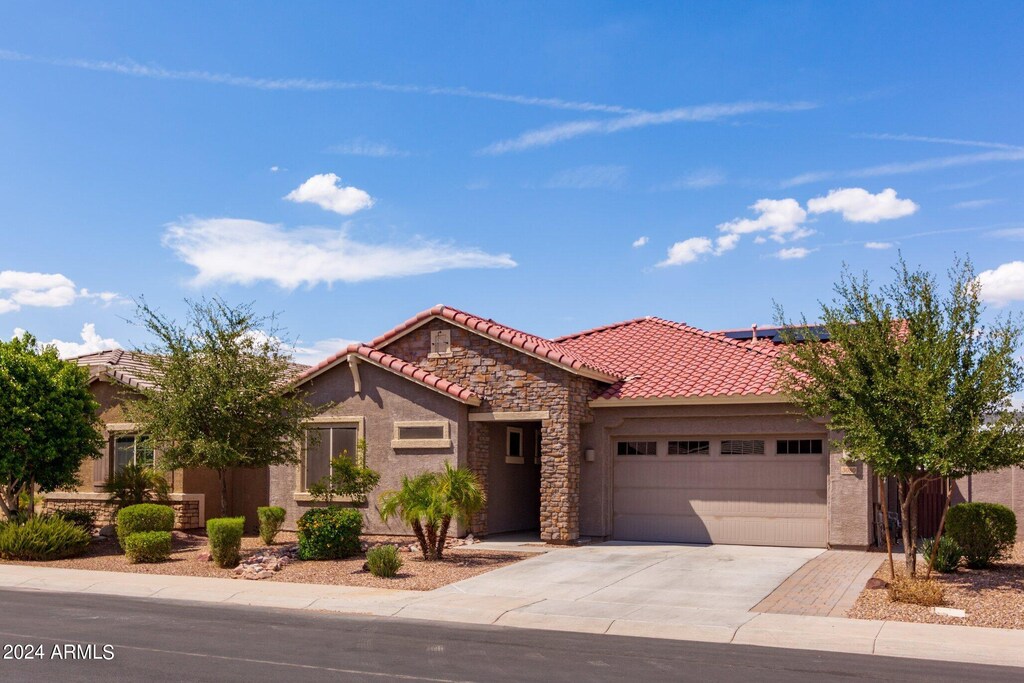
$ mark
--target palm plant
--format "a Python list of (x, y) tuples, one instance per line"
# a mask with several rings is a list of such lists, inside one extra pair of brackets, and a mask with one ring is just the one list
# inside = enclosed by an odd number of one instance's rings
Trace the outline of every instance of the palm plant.
[(165, 503), (169, 501), (169, 486), (167, 480), (161, 472), (143, 464), (135, 463), (129, 463), (118, 470), (103, 486), (103, 491), (109, 494), (116, 511), (128, 506), (148, 502)]
[(380, 514), (384, 521), (397, 517), (412, 528), (421, 549), (424, 560), (442, 560), (445, 541), (453, 518), (465, 522), (485, 505), (486, 498), (474, 473), (465, 469), (454, 468), (445, 462), (445, 470), (439, 473), (424, 473), (412, 478), (404, 477), (400, 490), (386, 492), (381, 497)]

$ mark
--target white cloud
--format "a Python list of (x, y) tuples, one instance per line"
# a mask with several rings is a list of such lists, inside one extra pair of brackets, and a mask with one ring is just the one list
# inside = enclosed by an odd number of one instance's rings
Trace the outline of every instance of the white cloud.
[(720, 255), (735, 248), (740, 241), (741, 235), (737, 233), (723, 235), (718, 237), (715, 242), (716, 246), (715, 255)]
[(270, 167), (270, 172), (275, 173), (279, 172), (282, 170), (279, 166), (275, 165)]
[(362, 242), (351, 237), (346, 230), (316, 229), (285, 230), (281, 225), (246, 219), (220, 218), (207, 219), (191, 217), (167, 226), (163, 242), (182, 260), (197, 269), (193, 284), (204, 285), (216, 282), (250, 284), (260, 281), (270, 281), (284, 288), (341, 282), (355, 282), (438, 272), (453, 269), (514, 267), (517, 263), (507, 254), (489, 254), (475, 248), (464, 248), (434, 241), (418, 240), (409, 244), (377, 244)]
[(314, 365), (337, 353), (356, 341), (344, 338), (329, 338), (306, 344), (300, 342), (293, 347), (293, 358), (296, 362), (310, 365)]
[(1000, 149), (984, 152), (933, 158), (910, 162), (895, 162), (846, 171), (821, 171), (801, 174), (783, 181), (781, 185), (785, 188), (837, 177), (848, 178), (861, 178), (916, 173), (964, 166), (1003, 161), (1024, 161), (1024, 148), (1012, 147), (1008, 149)]
[(698, 190), (723, 185), (726, 181), (726, 174), (719, 170), (715, 169), (701, 169), (679, 178), (656, 186), (652, 189), (660, 191), (687, 190)]
[(977, 275), (977, 280), (981, 286), (981, 295), (983, 299), (997, 306), (1003, 306), (1016, 301), (1024, 301), (1024, 261), (1013, 261), (1001, 265), (994, 269), (983, 271)]
[(656, 125), (663, 125), (681, 122), (705, 122), (752, 113), (765, 112), (788, 112), (812, 109), (818, 105), (807, 102), (782, 103), (774, 102), (740, 102), (725, 104), (713, 104), (683, 107), (655, 112), (641, 111), (610, 119), (577, 120), (527, 131), (514, 138), (498, 141), (481, 150), (484, 154), (500, 154), (551, 145), (585, 135), (608, 134)]
[(123, 298), (112, 292), (93, 293), (86, 289), (77, 290), (74, 282), (64, 275), (57, 273), (48, 273), (13, 271), (0, 271), (0, 314), (20, 310), (23, 306), (32, 307), (63, 307), (71, 305), (78, 299), (92, 299), (107, 304), (122, 302)]
[(977, 199), (975, 200), (969, 200), (958, 202), (952, 205), (952, 208), (957, 209), (971, 209), (982, 208), (996, 203), (1000, 200), (994, 199)]
[(198, 70), (174, 70), (151, 64), (144, 65), (134, 61), (106, 61), (75, 58), (67, 59), (52, 59), (0, 49), (0, 60), (14, 62), (27, 62), (69, 68), (112, 73), (127, 76), (160, 80), (195, 82), (271, 91), (297, 91), (316, 92), (362, 90), (403, 94), (412, 94), (479, 99), (551, 109), (620, 114), (638, 113), (644, 110), (611, 104), (566, 100), (560, 98), (528, 96), (476, 90), (460, 87), (384, 83), (379, 81), (345, 81), (308, 78), (267, 78), (244, 76)]
[(851, 222), (863, 222), (876, 223), (883, 220), (890, 220), (911, 215), (919, 209), (919, 205), (908, 199), (898, 199), (895, 189), (888, 188), (874, 195), (862, 188), (844, 188), (830, 191), (827, 196), (810, 199), (807, 203), (808, 211), (814, 214), (833, 212), (841, 213), (844, 220)]
[(646, 236), (642, 236), (633, 241), (632, 246), (635, 248), (639, 248), (644, 246), (649, 243), (649, 238)]
[(341, 186), (341, 179), (334, 173), (313, 175), (297, 188), (283, 198), (298, 203), (313, 203), (324, 209), (343, 215), (351, 215), (361, 210), (369, 208), (374, 204), (373, 198), (366, 192), (358, 188)]
[(717, 226), (720, 231), (740, 235), (768, 231), (772, 239), (782, 242), (789, 238), (798, 238), (811, 234), (800, 228), (807, 218), (807, 213), (794, 198), (779, 199), (760, 199), (749, 207), (760, 215), (754, 219), (735, 219)]
[(784, 260), (801, 259), (809, 255), (814, 250), (802, 247), (793, 247), (789, 248), (784, 248), (776, 252), (775, 256), (780, 259)]
[(864, 244), (864, 248), (875, 250), (885, 250), (895, 247), (894, 243), (890, 242), (869, 241)]
[(713, 252), (713, 243), (709, 238), (703, 237), (693, 237), (680, 242), (676, 242), (668, 249), (667, 258), (657, 264), (660, 267), (680, 265), (695, 262), (700, 256)]
[(374, 141), (359, 137), (327, 148), (327, 152), (336, 154), (377, 158), (400, 157), (409, 156), (409, 152), (397, 148), (386, 142)]
[(628, 173), (627, 167), (618, 165), (586, 165), (564, 170), (556, 174), (546, 183), (546, 187), (557, 189), (613, 189), (621, 187)]
[[(40, 342), (39, 347), (50, 346), (55, 347), (62, 358), (69, 358), (114, 349), (121, 348), (121, 344), (112, 338), (104, 338), (96, 332), (95, 323), (85, 323), (81, 332), (81, 342), (65, 341), (54, 339), (48, 342)], [(15, 328), (13, 336), (18, 337), (22, 336), (26, 330)]]

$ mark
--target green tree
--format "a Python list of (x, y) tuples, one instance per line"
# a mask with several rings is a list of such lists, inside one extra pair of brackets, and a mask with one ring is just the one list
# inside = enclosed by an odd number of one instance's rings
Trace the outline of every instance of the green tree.
[(454, 468), (446, 462), (444, 470), (439, 473), (432, 472), (424, 473), (413, 478), (403, 477), (400, 490), (386, 492), (381, 496), (380, 515), (385, 522), (396, 516), (411, 527), (420, 545), (424, 560), (437, 560), (442, 559), (446, 538), (453, 518), (465, 522), (485, 505), (486, 499), (475, 474), (468, 470)]
[[(780, 354), (785, 388), (798, 406), (811, 416), (826, 418), (841, 437), (834, 447), (844, 450), (850, 460), (865, 462), (878, 477), (893, 477), (897, 483), (907, 573), (916, 574), (917, 498), (925, 484), (937, 478), (955, 479), (1024, 462), (1024, 423), (1011, 406), (1011, 396), (1024, 386), (1024, 369), (1015, 354), (1023, 332), (1017, 319), (1008, 316), (985, 325), (980, 287), (970, 261), (956, 261), (948, 274), (948, 292), (941, 291), (934, 274), (909, 268), (901, 256), (893, 282), (876, 290), (866, 274), (858, 278), (844, 268), (832, 304), (822, 304), (822, 324), (830, 339), (824, 343), (807, 322), (784, 330), (785, 352)], [(776, 310), (779, 323), (788, 324), (780, 308)]]
[(380, 480), (380, 473), (364, 465), (367, 445), (365, 439), (359, 439), (356, 446), (358, 461), (351, 459), (346, 449), (340, 455), (331, 459), (330, 464), (331, 473), (306, 488), (314, 500), (331, 504), (335, 497), (348, 498), (353, 502), (359, 504), (366, 503), (368, 493), (376, 487)]
[(155, 310), (142, 301), (138, 306), (137, 321), (156, 341), (144, 350), (150, 362), (143, 374), (138, 398), (126, 400), (125, 409), (128, 416), (159, 450), (161, 469), (202, 468), (216, 471), (220, 484), (220, 514), (227, 517), (228, 471), (233, 468), (254, 468), (298, 462), (296, 443), (302, 443), (305, 422), (318, 410), (305, 401), (302, 393), (291, 390), (289, 383), (295, 371), (272, 318), (256, 316), (251, 305), (231, 306), (219, 298), (188, 301), (187, 319), (182, 325)]
[(84, 461), (99, 456), (103, 441), (97, 428), (99, 408), (88, 387), (89, 371), (73, 362), (61, 360), (54, 347), (39, 348), (34, 337), (27, 333), (8, 342), (0, 341), (0, 509), (9, 520), (19, 516), (21, 495), (28, 492), (30, 500), (36, 489), (46, 492), (78, 485), (78, 471)]

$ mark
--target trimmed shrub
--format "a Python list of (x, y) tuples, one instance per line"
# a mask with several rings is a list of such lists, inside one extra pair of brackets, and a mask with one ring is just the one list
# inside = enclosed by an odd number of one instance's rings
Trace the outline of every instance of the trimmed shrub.
[[(951, 573), (956, 571), (963, 558), (963, 551), (957, 543), (946, 533), (941, 538), (935, 556), (933, 568), (940, 573)], [(927, 537), (919, 540), (918, 546), (923, 557), (926, 566), (930, 558), (934, 544), (934, 538)]]
[(357, 509), (336, 507), (309, 509), (297, 522), (298, 535), (299, 557), (304, 560), (323, 560), (343, 558), (357, 554), (361, 551), (360, 536), (363, 519), (362, 514)]
[(388, 544), (374, 547), (367, 552), (366, 569), (375, 576), (383, 578), (392, 578), (396, 576), (403, 563), (396, 546)]
[(174, 512), (171, 507), (164, 505), (147, 503), (124, 507), (117, 513), (117, 535), (123, 550), (125, 539), (133, 533), (151, 531), (172, 531), (174, 526)]
[(996, 561), (1003, 558), (1014, 545), (1017, 527), (1015, 514), (1010, 508), (999, 504), (972, 502), (955, 505), (948, 511), (946, 525), (947, 533), (961, 548), (968, 567), (975, 568), (989, 567)]
[(170, 532), (164, 531), (144, 531), (130, 534), (124, 541), (125, 554), (130, 563), (153, 563), (165, 561), (169, 559), (172, 547), (172, 536)]
[(57, 515), (90, 533), (95, 525), (96, 513), (85, 510), (72, 509), (74, 510), (62, 510), (55, 513)]
[(207, 521), (207, 531), (212, 559), (220, 568), (229, 568), (237, 566), (240, 560), (240, 551), (245, 521), (245, 517), (236, 517), (232, 518), (215, 518)]
[(926, 580), (898, 574), (895, 579), (890, 582), (888, 589), (891, 601), (927, 606), (939, 606), (945, 603), (941, 586), (935, 580)]
[(259, 531), (261, 539), (265, 545), (272, 545), (278, 532), (279, 532), (286, 516), (286, 512), (283, 508), (275, 506), (268, 507), (258, 507), (257, 512), (259, 523)]
[(9, 523), (0, 527), (0, 558), (14, 560), (45, 561), (69, 558), (83, 553), (88, 547), (91, 539), (90, 534), (75, 524), (59, 516), (54, 515), (31, 518), (23, 523)]

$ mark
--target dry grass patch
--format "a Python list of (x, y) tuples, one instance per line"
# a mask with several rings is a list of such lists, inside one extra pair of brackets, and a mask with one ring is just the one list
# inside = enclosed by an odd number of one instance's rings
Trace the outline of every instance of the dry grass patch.
[(888, 587), (889, 598), (896, 602), (906, 603), (928, 607), (944, 605), (944, 599), (942, 587), (937, 581), (903, 575), (898, 575), (895, 580), (891, 581)]

